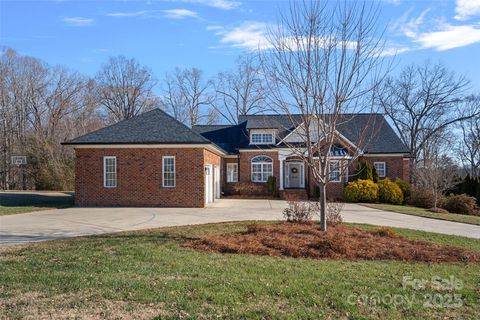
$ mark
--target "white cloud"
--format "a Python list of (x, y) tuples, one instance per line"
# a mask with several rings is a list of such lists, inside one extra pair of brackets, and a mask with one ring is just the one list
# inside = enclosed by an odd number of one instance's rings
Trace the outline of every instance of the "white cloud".
[(206, 27), (206, 30), (209, 31), (216, 31), (221, 30), (225, 27), (218, 25), (210, 25)]
[(196, 18), (198, 17), (198, 13), (197, 12), (185, 9), (170, 9), (168, 10), (162, 10), (162, 11), (165, 15), (165, 17), (172, 19), (181, 19), (189, 17)]
[(470, 19), (471, 17), (480, 16), (480, 0), (457, 0), (456, 3), (456, 7), (455, 9), (456, 15), (454, 18), (457, 20), (464, 21)]
[(94, 21), (94, 19), (82, 17), (66, 17), (62, 20), (67, 24), (73, 26), (88, 26), (93, 25)]
[(194, 18), (198, 18), (198, 13), (194, 11), (185, 9), (170, 9), (166, 10), (148, 10), (129, 12), (117, 12), (105, 14), (110, 17), (121, 18), (137, 17), (146, 18), (160, 18), (181, 19), (190, 17)]
[(386, 57), (390, 56), (394, 56), (413, 50), (413, 49), (406, 46), (390, 45), (392, 46), (387, 46), (383, 48), (384, 49), (379, 52), (378, 56)]
[(108, 13), (107, 16), (114, 17), (134, 17), (143, 16), (152, 11), (148, 11), (144, 10), (145, 11), (127, 12), (122, 12)]
[(480, 25), (467, 25), (457, 26), (445, 23), (436, 31), (419, 33), (414, 35), (413, 40), (418, 43), (420, 43), (422, 47), (434, 49), (438, 51), (443, 51), (455, 48), (467, 46), (475, 43), (480, 42)]
[(223, 44), (231, 45), (231, 46), (245, 49), (253, 51), (256, 50), (262, 50), (266, 49), (271, 48), (271, 44), (267, 40), (266, 36), (268, 28), (268, 23), (250, 21), (252, 22), (245, 22), (241, 25), (237, 27), (230, 30), (220, 30), (215, 33), (220, 36), (220, 42)]
[(480, 42), (480, 24), (474, 24), (456, 25), (449, 22), (443, 17), (426, 20), (426, 15), (431, 10), (427, 9), (421, 13), (418, 17), (410, 18), (409, 16), (411, 12), (407, 12), (390, 27), (390, 30), (398, 30), (415, 43), (422, 49), (431, 49), (439, 51), (443, 51), (466, 46)]
[(192, 3), (199, 4), (219, 9), (224, 10), (231, 10), (236, 8), (240, 6), (241, 2), (240, 1), (230, 0), (163, 0), (166, 1), (173, 2)]

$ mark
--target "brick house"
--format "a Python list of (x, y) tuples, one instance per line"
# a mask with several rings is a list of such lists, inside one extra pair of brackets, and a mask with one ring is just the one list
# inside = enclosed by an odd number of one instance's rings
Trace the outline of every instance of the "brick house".
[[(248, 115), (239, 117), (238, 125), (201, 125), (190, 128), (179, 122), (161, 110), (156, 109), (63, 143), (74, 147), (76, 156), (75, 163), (75, 203), (80, 206), (155, 206), (178, 207), (204, 207), (224, 195), (238, 192), (253, 196), (265, 194), (268, 176), (276, 177), (278, 191), (282, 198), (306, 198), (314, 194), (315, 185), (307, 166), (292, 154), (287, 145), (294, 142), (296, 132), (301, 126), (301, 116), (271, 115)], [(331, 170), (327, 193), (328, 198), (341, 198), (345, 184), (355, 171), (355, 162), (342, 176), (336, 170), (336, 162), (349, 157), (349, 150), (358, 144), (359, 130), (367, 130), (370, 138), (362, 148), (361, 159), (373, 163), (381, 177), (401, 178), (409, 182), (409, 152), (381, 114), (342, 115), (347, 121), (342, 122), (336, 127), (340, 138), (332, 153)]]

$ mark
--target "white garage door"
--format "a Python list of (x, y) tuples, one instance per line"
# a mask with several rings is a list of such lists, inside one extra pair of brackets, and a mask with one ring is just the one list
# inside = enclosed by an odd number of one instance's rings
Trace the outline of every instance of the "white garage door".
[(213, 185), (212, 166), (210, 165), (206, 165), (208, 166), (205, 166), (205, 200), (207, 204), (213, 202)]

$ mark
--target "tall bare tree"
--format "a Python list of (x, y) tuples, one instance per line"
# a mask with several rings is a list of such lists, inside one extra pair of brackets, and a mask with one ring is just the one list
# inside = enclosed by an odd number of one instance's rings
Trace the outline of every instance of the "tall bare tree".
[[(464, 167), (472, 177), (480, 176), (480, 115), (460, 122), (458, 127), (461, 131), (461, 137), (458, 141), (456, 150)], [(469, 103), (480, 103), (480, 97), (474, 97)]]
[(138, 61), (132, 58), (129, 59), (123, 56), (119, 56), (110, 58), (107, 63), (103, 65), (95, 78), (97, 89), (98, 103), (104, 107), (110, 117), (110, 121), (116, 122), (121, 120), (128, 119), (142, 112), (158, 107), (160, 102), (159, 98), (155, 96), (153, 90), (157, 82), (148, 68), (140, 65)]
[(422, 65), (412, 65), (405, 67), (398, 77), (387, 79), (376, 97), (379, 104), (394, 125), (403, 142), (408, 146), (417, 163), (421, 157), (420, 153), (427, 142), (439, 132), (453, 124), (472, 118), (480, 113), (480, 108), (472, 103), (470, 109), (463, 101), (468, 90), (469, 82), (464, 76), (458, 76), (440, 64), (433, 65), (427, 62)]
[(212, 88), (212, 81), (204, 79), (202, 70), (195, 68), (187, 69), (183, 69), (176, 68), (172, 74), (166, 74), (164, 82), (163, 106), (178, 120), (192, 126), (203, 123), (210, 124), (215, 122), (217, 115), (216, 111), (212, 106), (213, 99)]
[[(0, 57), (0, 121), (2, 125), (0, 132), (0, 148), (1, 152), (0, 167), (0, 188), (5, 189), (26, 187), (25, 181), (21, 181), (24, 174), (28, 176), (28, 188), (34, 184), (36, 188), (63, 189), (71, 189), (73, 181), (73, 151), (69, 148), (59, 148), (60, 142), (97, 128), (101, 125), (97, 111), (97, 105), (93, 98), (93, 90), (92, 81), (75, 72), (59, 66), (53, 67), (33, 57), (19, 56), (14, 50), (8, 49)], [(28, 164), (21, 169), (11, 162), (11, 157), (15, 155), (28, 156)], [(19, 170), (25, 173), (20, 175)]]
[(232, 124), (236, 124), (240, 115), (253, 114), (258, 114), (266, 111), (265, 87), (264, 78), (261, 73), (261, 69), (259, 64), (253, 55), (245, 55), (238, 58), (236, 69), (232, 72), (224, 72), (219, 74), (215, 82), (215, 87), (217, 95), (213, 105), (220, 115), (227, 121)]
[(427, 143), (423, 144), (421, 156), (418, 160), (418, 164), (414, 172), (417, 181), (417, 185), (431, 191), (433, 198), (433, 207), (436, 211), (439, 197), (444, 192), (453, 187), (456, 181), (457, 166), (453, 162), (452, 158), (447, 155), (447, 151), (450, 147), (450, 144), (445, 135), (437, 132), (437, 135), (431, 136)]
[[(281, 16), (278, 27), (270, 31), (269, 42), (271, 48), (262, 55), (263, 70), (267, 78), (270, 105), (276, 112), (289, 114), (292, 123), (301, 127), (296, 132), (295, 143), (284, 141), (292, 154), (302, 159), (310, 171), (320, 190), (320, 222), (322, 230), (326, 230), (326, 186), (330, 181), (329, 166), (333, 148), (338, 144), (345, 143), (336, 129), (342, 124), (352, 119), (344, 114), (350, 112), (371, 111), (373, 107), (370, 97), (384, 74), (382, 59), (383, 42), (376, 26), (378, 12), (376, 5), (362, 4), (347, 1), (343, 2), (304, 1), (306, 2), (291, 2), (289, 14)], [(367, 137), (367, 125), (358, 129), (358, 140), (355, 148), (349, 148), (349, 156), (344, 158), (340, 169), (343, 174), (350, 163), (362, 153), (362, 147)]]

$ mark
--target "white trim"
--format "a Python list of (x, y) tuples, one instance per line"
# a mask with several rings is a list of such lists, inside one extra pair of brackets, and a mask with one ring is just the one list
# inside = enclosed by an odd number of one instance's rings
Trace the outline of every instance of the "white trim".
[(263, 149), (259, 147), (260, 148), (254, 149), (240, 149), (237, 151), (242, 152), (277, 152), (280, 150), (278, 149)]
[(361, 155), (364, 157), (405, 157), (405, 153), (385, 153), (373, 154), (368, 153)]
[[(363, 151), (357, 146), (343, 135), (337, 130), (335, 129), (336, 134), (348, 144), (355, 149), (362, 151), (359, 153), (363, 155)], [(299, 128), (304, 126), (305, 122), (304, 120), (300, 125), (299, 125), (276, 144), (277, 146), (281, 144), (282, 142), (286, 141), (287, 138), (296, 132)], [(318, 137), (319, 141), (315, 142), (318, 143), (321, 141), (320, 137)], [(318, 119), (318, 121), (321, 121), (321, 119)], [(315, 116), (313, 116), (317, 118), (319, 117)]]
[[(335, 183), (339, 183), (342, 182), (342, 178), (341, 171), (340, 160), (330, 160), (328, 163), (328, 176), (329, 182)], [(332, 180), (330, 179), (331, 175), (330, 165), (334, 163), (337, 163), (338, 167), (338, 169), (334, 171), (338, 171), (338, 180)]]
[(149, 148), (179, 149), (181, 148), (206, 149), (212, 152), (217, 153), (223, 156), (228, 155), (218, 147), (212, 144), (73, 144), (72, 147), (80, 149), (96, 149), (127, 148), (133, 149), (138, 148), (146, 148), (151, 149)]
[[(275, 145), (276, 135), (276, 130), (274, 129), (250, 129), (249, 134), (249, 144), (252, 145)], [(271, 140), (268, 142), (253, 142), (252, 139), (253, 134), (267, 134), (271, 135)]]
[[(376, 170), (379, 177), (381, 178), (385, 178), (387, 175), (387, 167), (386, 162), (380, 161), (378, 162), (374, 162), (374, 164), (373, 164)], [(383, 174), (384, 172), (383, 176), (379, 174), (379, 172), (376, 167), (375, 165), (377, 164), (382, 164), (383, 166)]]
[[(117, 160), (116, 156), (104, 156), (103, 159), (103, 166), (104, 188), (116, 188), (117, 186)], [(113, 160), (111, 159), (115, 160), (114, 165), (115, 171), (114, 171), (115, 174), (114, 185), (110, 186), (107, 186), (107, 175), (106, 166), (107, 160)], [(114, 172), (109, 172), (109, 173), (113, 173)]]
[(304, 162), (300, 161), (286, 161), (285, 164), (285, 172), (286, 170), (285, 177), (285, 181), (289, 183), (285, 183), (285, 188), (295, 188), (290, 186), (290, 165), (300, 165), (300, 174), (299, 172), (300, 180), (300, 186), (297, 188), (305, 188), (305, 167)]
[[(274, 163), (272, 158), (268, 156), (264, 155), (258, 155), (250, 159), (251, 167), (251, 182), (260, 183), (266, 183), (268, 180), (268, 176), (267, 178), (264, 182), (263, 179), (259, 180), (254, 180), (254, 174), (253, 167), (256, 163), (257, 164), (261, 165), (261, 169), (262, 179), (263, 177), (264, 169), (263, 171), (264, 165), (270, 164), (272, 168), (271, 175), (272, 176), (274, 176), (274, 167), (273, 163)], [(261, 162), (253, 162), (253, 158), (254, 159), (258, 157), (265, 157), (270, 159), (272, 161), (270, 162), (263, 161)]]
[[(162, 156), (162, 187), (165, 188), (175, 188), (176, 186), (176, 163), (175, 156)], [(173, 186), (166, 186), (165, 183), (165, 160), (167, 159), (173, 159)]]
[[(226, 166), (226, 172), (227, 170), (226, 178), (226, 182), (229, 183), (234, 183), (238, 182), (238, 163), (227, 163)], [(230, 167), (233, 166), (237, 168), (233, 170), (235, 174), (232, 178), (233, 178), (233, 180), (229, 180), (229, 165)]]

